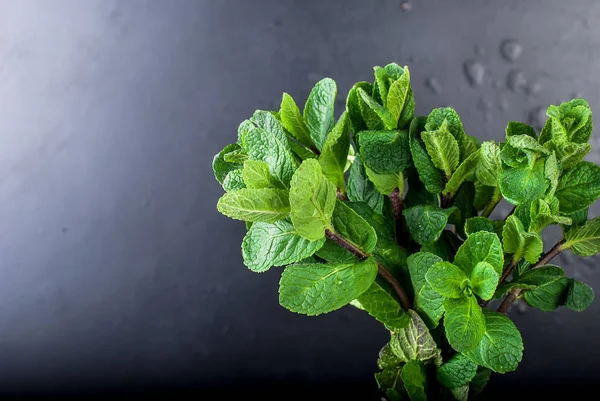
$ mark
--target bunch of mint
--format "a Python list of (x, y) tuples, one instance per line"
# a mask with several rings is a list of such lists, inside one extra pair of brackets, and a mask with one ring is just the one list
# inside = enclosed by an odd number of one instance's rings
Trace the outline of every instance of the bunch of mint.
[[(335, 121), (334, 105), (337, 94), (336, 82), (326, 77), (315, 85), (301, 113), (291, 95), (284, 94), (279, 111), (259, 111), (239, 125), (237, 142), (227, 146), (213, 159), (214, 174), (226, 192), (216, 205), (223, 215), (246, 222), (247, 232), (242, 244), (243, 263), (252, 271), (263, 272), (274, 266), (283, 266), (278, 296), (281, 305), (291, 311), (312, 316), (330, 312), (349, 304), (367, 312), (390, 331), (390, 341), (379, 353), (377, 383), (388, 400), (467, 399), (483, 390), (492, 371), (502, 373), (515, 370), (522, 357), (523, 345), (519, 331), (505, 314), (514, 302), (520, 299), (547, 312), (563, 305), (578, 312), (586, 308), (595, 296), (590, 286), (565, 276), (562, 268), (547, 263), (559, 253), (568, 249), (578, 256), (590, 256), (600, 251), (600, 218), (588, 220), (588, 208), (600, 195), (600, 167), (582, 159), (591, 150), (592, 112), (586, 100), (577, 99), (547, 109), (548, 120), (539, 134), (531, 127), (521, 122), (509, 122), (504, 142), (482, 142), (466, 134), (457, 113), (451, 108), (435, 108), (427, 117), (414, 116), (415, 106), (408, 67), (393, 64), (375, 68), (375, 83), (359, 82), (349, 92), (344, 113)], [(541, 232), (554, 223), (561, 226), (565, 237), (545, 253)], [(489, 219), (502, 197), (515, 207), (505, 219)], [(489, 301), (504, 298), (497, 311), (487, 308)]]

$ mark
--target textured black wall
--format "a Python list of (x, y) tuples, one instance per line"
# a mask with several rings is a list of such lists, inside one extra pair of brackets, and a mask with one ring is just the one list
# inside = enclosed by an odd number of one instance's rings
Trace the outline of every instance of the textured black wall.
[[(255, 275), (242, 266), (239, 246), (245, 227), (218, 214), (214, 206), (222, 191), (213, 178), (210, 163), (214, 154), (236, 138), (237, 125), (257, 108), (276, 109), (284, 90), (303, 102), (314, 82), (327, 75), (337, 80), (340, 91), (338, 113), (351, 83), (372, 78), (372, 66), (393, 61), (410, 65), (418, 113), (447, 104), (457, 109), (469, 134), (500, 139), (507, 121), (537, 119), (538, 109), (578, 94), (587, 98), (600, 116), (600, 3), (593, 0), (415, 1), (403, 6), (400, 1), (218, 1), (0, 0), (0, 394), (55, 394), (148, 389), (188, 390), (210, 386), (261, 386), (285, 380), (293, 390), (308, 384), (370, 386), (377, 352), (387, 337), (377, 322), (351, 307), (316, 319), (292, 314), (277, 305), (278, 270)], [(512, 313), (523, 334), (527, 350), (518, 372), (495, 378), (495, 385), (590, 384), (600, 378), (600, 301), (582, 314), (564, 310), (552, 315), (516, 307)], [(558, 260), (579, 278), (600, 289), (597, 257), (586, 263), (568, 256)], [(513, 37), (524, 49), (518, 60), (509, 63), (500, 53), (501, 42)], [(463, 69), (469, 60), (479, 61), (485, 72), (480, 85), (470, 85)], [(519, 84), (517, 69), (528, 83), (512, 92), (506, 80)], [(600, 162), (600, 152), (589, 157)]]

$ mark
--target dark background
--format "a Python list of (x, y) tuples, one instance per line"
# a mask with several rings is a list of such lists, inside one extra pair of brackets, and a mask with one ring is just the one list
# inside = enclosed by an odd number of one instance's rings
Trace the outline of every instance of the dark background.
[[(378, 350), (387, 340), (385, 329), (365, 314), (351, 307), (317, 318), (295, 315), (279, 307), (277, 297), (278, 269), (254, 275), (241, 264), (240, 243), (245, 231), (243, 224), (218, 215), (215, 204), (222, 191), (210, 171), (212, 156), (236, 138), (237, 125), (256, 109), (275, 109), (285, 90), (303, 104), (314, 82), (327, 75), (339, 83), (338, 116), (350, 85), (359, 80), (372, 80), (372, 67), (393, 61), (410, 66), (419, 115), (446, 104), (457, 108), (468, 134), (501, 140), (507, 120), (535, 121), (547, 105), (583, 95), (600, 116), (600, 2), (563, 0), (491, 1), (376, 1), (219, 1), (0, 0), (0, 395), (163, 394), (170, 397), (219, 390), (223, 399), (237, 391), (246, 395), (280, 392), (284, 400), (302, 390), (313, 397), (327, 390), (356, 395), (373, 389), (372, 375)], [(492, 395), (511, 389), (583, 389), (600, 380), (600, 301), (582, 314), (564, 310), (551, 314), (516, 306), (511, 315), (522, 330), (526, 351), (518, 372), (494, 376)], [(599, 258), (584, 260), (562, 255), (558, 260), (569, 273), (600, 289), (600, 273), (593, 269)], [(486, 70), (481, 85), (470, 85), (463, 68), (467, 60), (478, 60)], [(516, 39), (524, 50), (516, 62), (508, 62), (499, 51), (503, 39)], [(512, 92), (506, 85), (511, 70), (519, 70), (528, 83)], [(596, 152), (588, 160), (600, 161)]]

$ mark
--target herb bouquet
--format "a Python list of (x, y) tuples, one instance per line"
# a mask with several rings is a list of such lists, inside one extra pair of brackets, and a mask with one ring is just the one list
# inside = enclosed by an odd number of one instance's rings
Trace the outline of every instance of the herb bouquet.
[[(579, 256), (591, 256), (600, 251), (600, 218), (587, 220), (588, 208), (600, 195), (600, 167), (582, 159), (591, 149), (592, 111), (582, 98), (548, 108), (548, 118), (539, 135), (532, 127), (520, 122), (508, 122), (504, 142), (482, 142), (465, 133), (457, 112), (450, 108), (436, 108), (427, 116), (414, 116), (415, 105), (408, 68), (393, 64), (375, 68), (375, 82), (358, 82), (348, 93), (345, 111), (334, 121), (335, 81), (326, 78), (314, 85), (302, 114), (291, 96), (284, 93), (279, 111), (259, 111), (239, 125), (237, 143), (226, 146), (213, 160), (214, 174), (226, 192), (216, 205), (223, 215), (246, 222), (247, 233), (242, 243), (243, 263), (254, 272), (265, 272), (273, 266), (283, 266), (279, 290), (279, 303), (288, 310), (307, 315), (329, 313), (350, 304), (369, 313), (390, 331), (390, 341), (379, 352), (377, 383), (388, 400), (467, 399), (483, 390), (492, 372), (503, 373), (515, 370), (523, 355), (522, 335), (505, 314), (517, 300), (549, 312), (563, 305), (578, 312), (586, 308), (595, 296), (590, 286), (565, 276), (562, 268), (548, 263), (559, 253), (568, 250)], [(545, 252), (541, 232), (550, 225), (561, 224), (564, 238)], [(504, 219), (489, 219), (502, 197), (516, 207)], [(489, 301), (503, 298), (496, 312), (488, 307)]]

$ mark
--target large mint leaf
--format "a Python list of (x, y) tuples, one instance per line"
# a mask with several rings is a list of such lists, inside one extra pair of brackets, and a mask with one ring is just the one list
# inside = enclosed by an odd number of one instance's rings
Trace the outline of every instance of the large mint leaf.
[(431, 253), (423, 252), (418, 252), (408, 257), (407, 262), (414, 291), (414, 305), (416, 310), (426, 316), (430, 327), (436, 327), (444, 312), (443, 303), (443, 296), (434, 291), (427, 282), (425, 277), (428, 270), (436, 263), (443, 261), (440, 257)]
[(490, 300), (493, 296), (499, 281), (500, 275), (489, 263), (482, 261), (477, 264), (473, 270), (470, 280), (472, 285), (472, 290), (484, 300)]
[(449, 180), (446, 185), (443, 192), (446, 195), (450, 196), (454, 196), (457, 192), (461, 186), (472, 174), (474, 172), (479, 161), (479, 151), (475, 151), (465, 159), (462, 162), (458, 167)]
[(258, 189), (263, 188), (278, 188), (283, 189), (281, 182), (271, 175), (268, 164), (266, 162), (254, 160), (245, 160), (242, 172), (243, 181), (248, 188), (254, 188)]
[(352, 209), (343, 202), (338, 200), (335, 206), (332, 217), (332, 223), (336, 232), (350, 242), (356, 247), (362, 250), (366, 253), (371, 253), (374, 249), (377, 243), (377, 234), (371, 225)]
[(558, 199), (560, 203), (560, 212), (567, 214), (573, 213), (586, 208), (596, 201), (600, 195), (600, 167), (590, 162), (584, 162), (580, 163), (575, 167), (564, 172), (559, 182), (555, 195)]
[(470, 235), (460, 247), (457, 252), (454, 260), (454, 264), (462, 269), (469, 277), (478, 262), (487, 262), (501, 275), (504, 262), (502, 245), (497, 235), (492, 233), (480, 231)]
[(444, 124), (440, 130), (434, 131), (428, 131), (421, 133), (421, 138), (425, 145), (427, 152), (431, 159), (434, 165), (445, 173), (446, 177), (450, 177), (454, 171), (458, 166), (460, 159), (460, 153), (458, 143), (454, 137), (450, 133)]
[(466, 288), (470, 287), (469, 280), (462, 270), (449, 262), (443, 261), (436, 263), (430, 267), (425, 276), (427, 283), (439, 294), (447, 298), (460, 298), (465, 296), (464, 292)]
[(418, 361), (414, 360), (406, 363), (402, 369), (401, 376), (405, 389), (411, 401), (426, 401), (427, 397), (425, 392), (426, 380), (426, 373), (424, 365)]
[(220, 184), (222, 184), (228, 173), (233, 170), (241, 168), (243, 166), (239, 163), (233, 163), (225, 161), (225, 155), (231, 152), (237, 151), (241, 149), (238, 144), (229, 144), (220, 152), (214, 157), (212, 164), (213, 170), (215, 177)]
[(535, 269), (523, 275), (518, 281), (525, 284), (529, 284), (533, 287), (524, 292), (524, 300), (531, 306), (536, 307), (544, 311), (550, 311), (554, 310), (565, 303), (570, 284), (570, 280), (564, 276), (563, 270), (555, 266), (547, 265), (541, 268)]
[(595, 296), (593, 289), (584, 283), (574, 279), (570, 280), (570, 284), (566, 300), (564, 305), (569, 308), (576, 311), (582, 311), (586, 309), (594, 300)]
[(346, 113), (343, 113), (339, 120), (327, 138), (323, 146), (318, 160), (320, 164), (324, 175), (338, 188), (344, 192), (345, 186), (345, 168), (348, 156), (350, 141), (350, 126)]
[(411, 237), (421, 245), (431, 244), (438, 240), (448, 221), (449, 216), (456, 210), (454, 207), (446, 209), (431, 205), (422, 205), (409, 208), (403, 211)]
[(355, 84), (351, 89), (348, 94), (346, 102), (346, 108), (351, 124), (353, 132), (356, 133), (368, 129), (367, 125), (365, 122), (361, 109), (361, 103), (363, 102), (358, 93), (358, 89), (362, 88), (365, 92), (370, 93), (372, 92), (372, 86), (370, 83), (362, 81)]
[(327, 135), (334, 126), (334, 105), (337, 94), (337, 85), (331, 78), (324, 78), (315, 85), (311, 91), (304, 108), (304, 119), (309, 131), (311, 138), (318, 150), (321, 150), (326, 140)]
[[(369, 129), (376, 130), (385, 129), (389, 130), (397, 128), (397, 122), (388, 110), (380, 104), (378, 103), (368, 94), (361, 88), (357, 88), (358, 94), (362, 100), (360, 104), (363, 115)], [(366, 116), (370, 114), (374, 114), (380, 121), (375, 124), (378, 128), (372, 128), (369, 121)], [(379, 128), (381, 124), (384, 126)]]
[(444, 323), (446, 336), (452, 348), (459, 352), (463, 352), (474, 349), (479, 343), (486, 329), (484, 316), (481, 308), (475, 296), (471, 296), (459, 298), (445, 298), (444, 302), (445, 312)]
[(312, 146), (313, 144), (308, 128), (305, 123), (304, 118), (294, 100), (289, 94), (284, 93), (281, 102), (279, 114), (284, 127), (293, 137), (306, 146)]
[(485, 323), (485, 332), (480, 342), (475, 349), (465, 352), (465, 355), (479, 365), (486, 367), (498, 373), (503, 373), (515, 370), (522, 358), (523, 348), (523, 344), (521, 336), (518, 330), (512, 321), (503, 314), (484, 309)]
[(312, 255), (326, 242), (324, 237), (315, 241), (310, 241), (298, 235), (294, 227), (290, 221), (287, 219), (271, 223), (266, 223), (260, 222), (254, 223), (247, 233), (242, 242), (242, 253), (245, 265), (251, 270), (255, 272), (263, 272), (267, 270), (272, 266), (281, 266), (297, 262)]
[(459, 117), (455, 110), (451, 108), (437, 108), (432, 110), (427, 119), (425, 130), (428, 131), (432, 131), (439, 130), (444, 124), (457, 141), (460, 151), (460, 161), (461, 161), (468, 157), (472, 152), (476, 150), (473, 146), (473, 142), (465, 133)]
[(566, 243), (561, 247), (564, 249), (570, 249), (575, 254), (581, 256), (592, 256), (599, 252), (600, 252), (600, 216), (593, 219), (580, 226), (574, 227), (565, 234)]
[(415, 117), (410, 124), (409, 135), (409, 144), (413, 162), (418, 173), (419, 178), (424, 185), (428, 192), (436, 194), (440, 193), (443, 189), (444, 183), (440, 170), (436, 168), (427, 152), (426, 148), (421, 139), (421, 133), (425, 131), (426, 117)]
[(290, 311), (309, 315), (317, 315), (330, 312), (343, 307), (369, 289), (377, 276), (377, 263), (373, 258), (369, 258), (357, 264), (326, 265), (322, 264), (297, 264), (288, 266), (284, 271), (280, 280), (279, 297), (280, 304)]
[(306, 159), (298, 169), (292, 178), (289, 199), (291, 211), (291, 219), (299, 235), (309, 240), (317, 240), (321, 238), (325, 235), (325, 229), (331, 226), (331, 219), (336, 201), (336, 189), (334, 185), (322, 175), (321, 167), (316, 159)]
[(456, 353), (446, 362), (439, 367), (437, 369), (436, 375), (439, 382), (444, 386), (448, 388), (455, 388), (467, 384), (475, 377), (477, 369), (477, 365), (462, 353)]
[(476, 175), (478, 180), (484, 185), (494, 187), (498, 186), (498, 179), (501, 173), (501, 164), (499, 155), (500, 151), (499, 146), (492, 141), (486, 141), (488, 142), (483, 142), (479, 152), (480, 156), (476, 168)]
[(542, 267), (526, 271), (526, 272), (509, 282), (503, 284), (498, 288), (494, 297), (497, 298), (501, 297), (509, 291), (515, 288), (519, 288), (527, 290), (532, 290), (540, 286), (543, 286), (551, 284), (564, 278), (564, 271), (560, 267), (552, 265), (544, 265)]
[(398, 331), (392, 332), (390, 343), (391, 348), (396, 356), (403, 362), (407, 362), (415, 360), (425, 363), (434, 363), (437, 367), (441, 362), (441, 352), (422, 319), (415, 311), (409, 309), (408, 313), (411, 319), (408, 325), (404, 328)]
[(381, 283), (376, 280), (370, 287), (370, 288), (357, 298), (356, 300), (364, 310), (377, 320), (385, 325), (388, 330), (393, 331), (401, 330), (407, 326), (410, 320), (410, 316), (403, 310), (400, 304), (390, 293), (385, 287), (385, 284)]
[(510, 203), (514, 205), (518, 205), (523, 203), (527, 203), (542, 196), (545, 192), (548, 185), (545, 179), (544, 172), (544, 161), (541, 159), (534, 163), (532, 168), (527, 167), (517, 168), (504, 168), (501, 174), (499, 184), (503, 197)]
[(408, 144), (408, 131), (363, 131), (358, 136), (359, 147), (362, 160), (365, 166), (378, 173), (393, 173), (402, 172), (411, 166), (412, 162)]
[(262, 189), (243, 189), (236, 191), (226, 193), (220, 198), (217, 204), (217, 209), (223, 214), (234, 219), (256, 222), (260, 221), (270, 223), (284, 219), (290, 214), (290, 206), (287, 191), (270, 188)]
[(390, 87), (388, 92), (386, 105), (392, 116), (397, 121), (397, 125), (400, 129), (406, 127), (414, 117), (414, 107), (415, 109), (414, 97), (410, 83), (410, 74), (408, 68), (404, 67), (404, 72)]
[(347, 190), (347, 195), (352, 202), (364, 202), (376, 212), (381, 214), (383, 210), (383, 195), (377, 190), (372, 182), (368, 178), (359, 155), (357, 153), (350, 169)]

